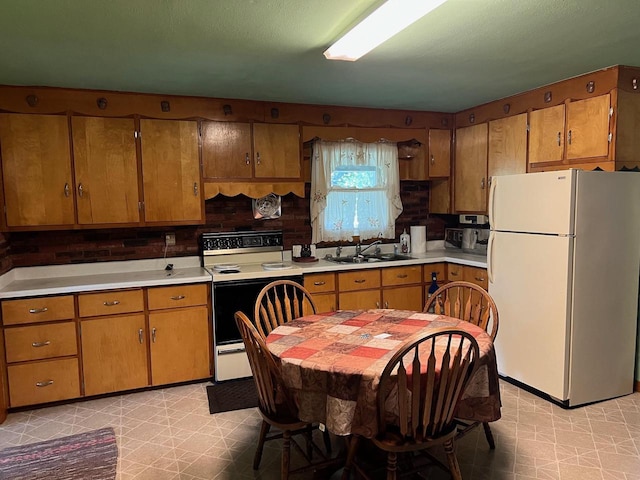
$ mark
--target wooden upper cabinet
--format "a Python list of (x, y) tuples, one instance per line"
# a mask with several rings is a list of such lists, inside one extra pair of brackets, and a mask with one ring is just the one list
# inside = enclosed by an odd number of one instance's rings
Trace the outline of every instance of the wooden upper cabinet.
[(454, 208), (456, 212), (477, 212), (482, 213), (486, 212), (487, 192), (487, 168), (488, 126), (486, 122), (478, 125), (456, 129), (455, 166), (454, 197)]
[(165, 223), (178, 222), (203, 223), (204, 205), (201, 184), (198, 144), (198, 130), (196, 122), (190, 121), (156, 120), (142, 119), (140, 123), (145, 222), (161, 222)]
[(489, 122), (488, 173), (490, 183), (492, 177), (502, 175), (526, 173), (527, 165), (527, 113), (518, 115)]
[(225, 180), (236, 179), (250, 179), (253, 174), (251, 125), (247, 123), (225, 122), (202, 122), (202, 143), (203, 175), (205, 179)]
[(450, 177), (451, 155), (451, 131), (440, 129), (429, 129), (429, 144), (428, 167), (428, 175), (430, 178), (435, 177)]
[(529, 115), (530, 128), (529, 139), (529, 164), (533, 164), (545, 162), (561, 162), (563, 157), (564, 141), (565, 109), (563, 104), (558, 106), (532, 111)]
[(69, 225), (73, 225), (75, 221), (74, 202), (68, 123), (67, 116), (14, 114), (0, 114), (0, 144), (6, 213), (7, 227)]
[(611, 101), (610, 95), (607, 94), (583, 100), (570, 102), (566, 106), (567, 121), (566, 144), (566, 156), (568, 160), (596, 157), (607, 157), (609, 152), (610, 114)]
[(73, 145), (77, 202), (78, 224), (129, 223), (140, 223), (139, 205), (138, 178), (136, 148), (134, 135), (135, 127), (133, 119), (93, 117), (72, 117)]
[(298, 180), (301, 176), (301, 154), (300, 129), (298, 125), (253, 123), (253, 151), (255, 160), (254, 167), (254, 177), (259, 178), (286, 178)]

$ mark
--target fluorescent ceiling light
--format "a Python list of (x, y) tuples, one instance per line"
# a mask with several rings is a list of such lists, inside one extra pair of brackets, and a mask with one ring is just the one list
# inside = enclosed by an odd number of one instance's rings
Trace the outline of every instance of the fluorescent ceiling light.
[(325, 51), (324, 55), (327, 59), (336, 60), (355, 61), (367, 53), (416, 21), (446, 1), (447, 0), (388, 0), (376, 10)]

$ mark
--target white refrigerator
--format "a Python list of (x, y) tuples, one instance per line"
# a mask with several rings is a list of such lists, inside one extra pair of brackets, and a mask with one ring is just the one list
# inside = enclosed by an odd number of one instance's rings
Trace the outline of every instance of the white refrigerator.
[(640, 269), (640, 174), (633, 172), (613, 172), (573, 170), (502, 176), (492, 178), (489, 200), (490, 234), (487, 259), (490, 295), (495, 299), (499, 314), (499, 328), (495, 343), (499, 373), (548, 395), (565, 406), (575, 406), (633, 393), (638, 317), (638, 288)]

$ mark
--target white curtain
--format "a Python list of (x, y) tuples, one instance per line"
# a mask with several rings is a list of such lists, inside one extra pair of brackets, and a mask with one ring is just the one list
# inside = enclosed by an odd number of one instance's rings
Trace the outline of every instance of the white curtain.
[[(365, 144), (349, 139), (343, 141), (331, 142), (319, 140), (314, 143), (312, 156), (311, 195), (310, 206), (313, 244), (324, 241), (353, 241), (353, 235), (359, 235), (361, 240), (378, 237), (395, 238), (395, 221), (403, 209), (399, 193), (399, 178), (396, 143), (382, 142)], [(375, 179), (372, 184), (346, 187), (332, 184), (332, 173), (341, 168), (374, 172), (369, 178)], [(354, 223), (354, 214), (357, 210), (357, 224)]]

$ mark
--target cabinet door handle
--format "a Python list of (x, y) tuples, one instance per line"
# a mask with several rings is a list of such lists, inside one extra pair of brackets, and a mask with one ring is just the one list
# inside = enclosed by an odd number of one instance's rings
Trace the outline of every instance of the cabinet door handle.
[(435, 163), (435, 159), (433, 155), (431, 155), (431, 157), (430, 161), (431, 165), (434, 165)]
[(245, 159), (245, 163), (246, 165), (250, 165), (250, 158), (249, 153), (246, 153)]
[(35, 384), (38, 387), (46, 387), (51, 385), (55, 382), (52, 380), (48, 380), (44, 381), (40, 381)]
[(388, 301), (385, 301), (384, 306), (385, 309), (389, 308)]
[(558, 132), (557, 135), (557, 145), (560, 146), (561, 146), (561, 132)]
[(156, 328), (154, 328), (156, 327), (152, 328), (152, 342), (155, 343), (156, 341)]
[(318, 286), (322, 286), (326, 284), (324, 281), (317, 281), (313, 283), (315, 284), (313, 285)]
[(485, 178), (483, 177), (481, 181), (481, 189), (485, 189)]
[(48, 341), (40, 342), (32, 342), (32, 347), (42, 347), (50, 345), (51, 342), (47, 340)]
[(68, 183), (65, 183), (64, 188), (64, 193), (65, 197), (69, 197), (70, 195), (70, 187)]
[(380, 308), (380, 304), (377, 300), (376, 304), (376, 308)]
[(261, 163), (261, 158), (259, 152), (257, 152), (256, 157), (256, 161), (257, 165), (260, 165)]
[(455, 272), (450, 272), (450, 275), (454, 276), (458, 276), (458, 272), (453, 271)]
[(103, 305), (106, 306), (110, 307), (111, 306), (115, 306), (121, 303), (119, 302), (121, 301), (115, 300), (113, 301), (107, 301), (103, 302)]
[(143, 329), (139, 329), (138, 333), (139, 343), (142, 344), (143, 342)]
[(29, 312), (31, 314), (36, 314), (43, 313), (48, 311), (48, 308), (46, 307), (41, 307), (43, 308), (38, 308), (30, 309)]
[(361, 284), (366, 282), (366, 280), (364, 279), (357, 279), (353, 281), (356, 283)]
[(572, 132), (570, 129), (568, 132), (568, 144), (571, 145), (572, 141)]
[(170, 297), (172, 299), (170, 300), (174, 300), (176, 301), (184, 299), (186, 297), (183, 295), (179, 295)]
[(83, 197), (84, 192), (84, 188), (81, 182), (78, 186), (78, 193), (79, 197)]
[(399, 274), (398, 273), (397, 278), (407, 278), (408, 275), (406, 274)]
[(484, 282), (485, 280), (485, 278), (481, 277), (475, 277), (476, 282), (477, 281)]
[(197, 182), (194, 182), (193, 188), (194, 196), (198, 196), (198, 186)]

